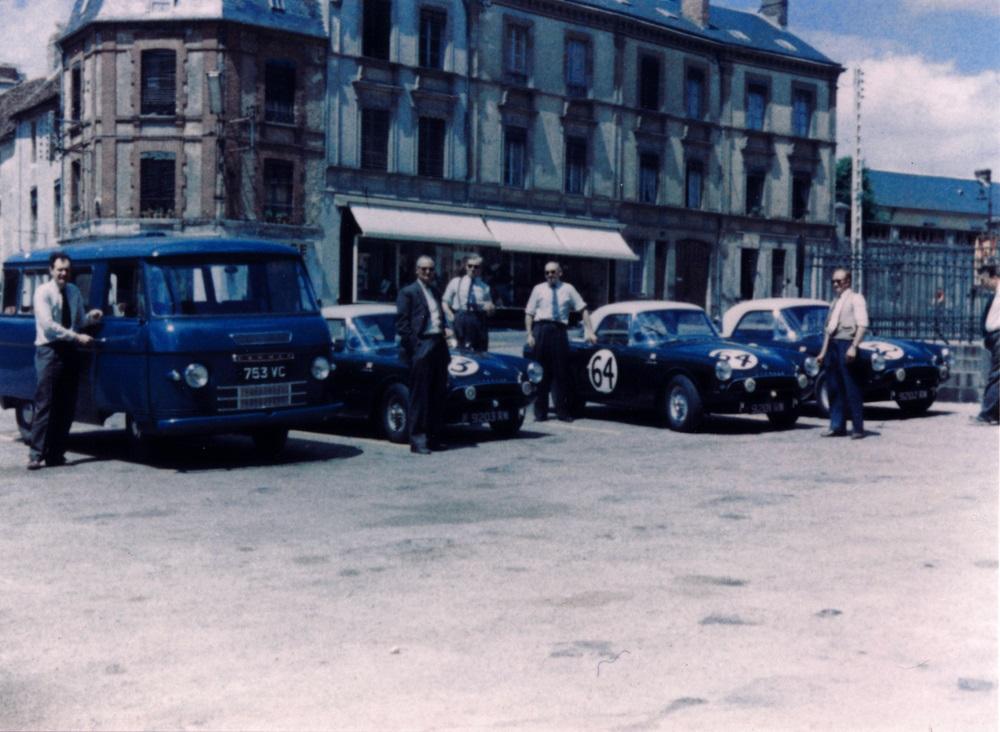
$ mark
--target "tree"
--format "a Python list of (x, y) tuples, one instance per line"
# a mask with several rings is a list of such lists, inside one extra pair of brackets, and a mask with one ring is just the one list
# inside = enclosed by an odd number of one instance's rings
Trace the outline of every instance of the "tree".
[[(843, 157), (837, 160), (836, 173), (835, 192), (836, 202), (851, 206), (851, 200), (853, 163), (851, 157)], [(869, 225), (875, 222), (878, 215), (878, 207), (870, 182), (867, 168), (862, 168), (862, 215), (863, 229), (867, 229)]]

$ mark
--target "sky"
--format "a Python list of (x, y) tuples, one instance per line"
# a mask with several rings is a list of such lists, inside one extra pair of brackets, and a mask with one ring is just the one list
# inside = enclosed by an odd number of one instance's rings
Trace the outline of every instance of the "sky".
[[(1000, 0), (789, 0), (789, 29), (848, 70), (840, 78), (838, 101), (838, 156), (851, 155), (854, 145), (853, 68), (864, 70), (865, 88), (862, 106), (862, 144), (867, 168), (972, 179), (975, 169), (992, 168), (995, 180), (1000, 180), (1000, 41)], [(13, 62), (32, 78), (46, 74), (46, 44), (58, 23), (67, 20), (73, 0), (0, 0), (0, 61)], [(714, 4), (756, 12), (761, 0), (712, 0)]]

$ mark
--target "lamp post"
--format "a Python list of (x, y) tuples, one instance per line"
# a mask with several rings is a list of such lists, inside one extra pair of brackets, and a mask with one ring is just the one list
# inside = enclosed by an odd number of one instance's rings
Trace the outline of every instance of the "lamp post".
[(991, 169), (975, 170), (975, 177), (981, 188), (981, 192), (985, 197), (987, 201), (987, 210), (986, 233), (987, 237), (992, 238), (992, 227), (993, 223), (992, 204), (993, 198), (991, 184)]

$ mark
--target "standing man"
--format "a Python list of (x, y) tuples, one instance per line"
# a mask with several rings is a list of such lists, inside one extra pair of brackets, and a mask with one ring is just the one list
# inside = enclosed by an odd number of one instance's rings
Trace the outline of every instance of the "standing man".
[(458, 347), (480, 351), (488, 351), (488, 337), (487, 316), (492, 315), (495, 310), (492, 300), (490, 288), (481, 278), (482, 258), (477, 255), (470, 255), (465, 261), (466, 274), (452, 279), (446, 288), (442, 301), (445, 313), (449, 321), (453, 322)]
[(71, 267), (70, 257), (62, 252), (55, 252), (49, 256), (50, 280), (37, 288), (32, 299), (36, 325), (35, 352), (36, 388), (27, 468), (32, 471), (41, 468), (43, 460), (50, 467), (64, 464), (67, 438), (74, 418), (81, 358), (76, 347), (92, 344), (93, 338), (79, 330), (101, 320), (102, 312), (96, 308), (85, 314), (83, 298), (78, 288), (69, 282)]
[(846, 434), (846, 416), (849, 415), (852, 423), (851, 439), (861, 439), (865, 436), (863, 420), (863, 400), (861, 387), (857, 378), (857, 359), (858, 347), (869, 325), (865, 297), (851, 290), (851, 275), (846, 269), (837, 269), (832, 276), (833, 289), (838, 296), (832, 305), (829, 317), (825, 328), (823, 345), (816, 359), (822, 365), (825, 361), (830, 404), (830, 427), (820, 434), (825, 437), (842, 436)]
[(550, 387), (553, 392), (553, 398), (558, 419), (565, 422), (573, 422), (570, 410), (573, 387), (569, 367), (569, 348), (567, 332), (570, 311), (582, 312), (582, 320), (587, 342), (596, 343), (586, 303), (571, 284), (561, 282), (562, 271), (558, 262), (550, 261), (544, 267), (546, 282), (536, 285), (530, 294), (525, 310), (525, 325), (527, 333), (527, 345), (533, 349), (535, 359), (543, 366), (543, 374), (534, 404), (535, 421), (547, 420)]
[(990, 367), (979, 414), (971, 418), (974, 423), (986, 425), (1000, 423), (1000, 263), (994, 257), (984, 261), (978, 272), (981, 278), (981, 285), (992, 293), (983, 312), (982, 325), (984, 344), (990, 355)]
[(401, 289), (397, 298), (397, 333), (400, 337), (400, 357), (410, 368), (409, 401), (408, 412), (411, 452), (430, 455), (432, 449), (443, 449), (437, 439), (441, 428), (447, 388), (448, 368), (450, 358), (446, 339), (452, 336), (447, 327), (440, 294), (435, 285), (435, 262), (430, 256), (420, 256), (416, 263), (416, 281)]

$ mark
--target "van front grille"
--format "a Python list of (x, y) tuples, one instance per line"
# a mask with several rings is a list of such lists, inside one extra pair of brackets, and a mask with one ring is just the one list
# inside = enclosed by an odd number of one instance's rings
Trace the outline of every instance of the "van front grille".
[(294, 381), (269, 384), (259, 384), (218, 387), (217, 392), (218, 412), (228, 412), (267, 409), (285, 407), (306, 406), (306, 381)]

